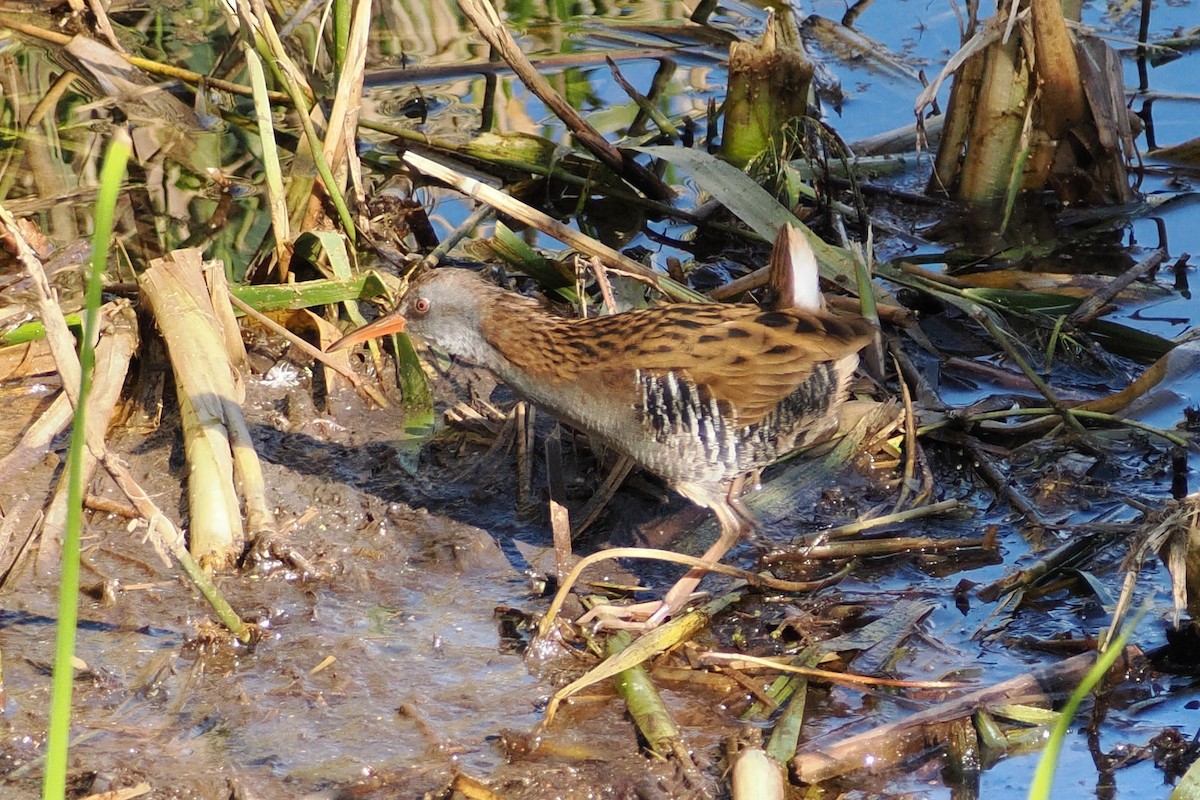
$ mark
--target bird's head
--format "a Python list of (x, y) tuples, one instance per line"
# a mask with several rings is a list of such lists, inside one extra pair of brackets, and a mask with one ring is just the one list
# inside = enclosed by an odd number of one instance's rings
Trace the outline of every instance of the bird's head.
[(508, 293), (468, 270), (445, 268), (430, 271), (413, 281), (395, 308), (367, 325), (352, 331), (331, 346), (330, 351), (340, 350), (391, 333), (404, 332), (415, 335), (455, 356), (463, 357), (484, 365), (488, 365), (490, 348), (485, 341), (483, 330), (488, 314)]

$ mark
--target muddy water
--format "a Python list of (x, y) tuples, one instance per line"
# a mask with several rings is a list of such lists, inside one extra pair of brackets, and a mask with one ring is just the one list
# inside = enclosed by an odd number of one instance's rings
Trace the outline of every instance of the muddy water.
[[(506, 518), (536, 542), (538, 522), (521, 523), (512, 512), (512, 481), (501, 477), (488, 488), (450, 482), (470, 459), (443, 470), (428, 462), (417, 478), (403, 472), (388, 441), (399, 426), (398, 412), (366, 408), (350, 395), (337, 400), (338, 418), (318, 413), (291, 389), (254, 382), (246, 405), (280, 524), (291, 528), (286, 542), (311, 560), (319, 575), (305, 575), (280, 567), (222, 576), (218, 583), (234, 607), (262, 631), (259, 641), (246, 647), (232, 645), (212, 626), (201, 598), (116, 516), (92, 515), (85, 530), (83, 583), (97, 595), (85, 597), (80, 611), (72, 773), (80, 792), (150, 783), (156, 797), (223, 798), (233, 786), (253, 797), (304, 797), (358, 790), (383, 797), (415, 797), (444, 788), (455, 771), (513, 781), (514, 797), (587, 790), (603, 774), (608, 791), (673, 778), (647, 769), (633, 732), (604, 687), (565, 717), (542, 751), (565, 755), (507, 767), (506, 732), (520, 740), (535, 728), (554, 682), (532, 676), (495, 609), (545, 608), (535, 594), (525, 556), (539, 557), (536, 543), (515, 551), (512, 539), (457, 520)], [(41, 577), (28, 561), (0, 593), (0, 649), (3, 653), (5, 698), (2, 797), (34, 797), (47, 709), (57, 591), (54, 575)], [(169, 513), (183, 514), (181, 447), (169, 412), (160, 434), (118, 436), (114, 443), (144, 486)], [(691, 693), (681, 696), (680, 712), (711, 727), (698, 741), (715, 747), (722, 728), (708, 704)], [(31, 490), (50, 476), (46, 468), (25, 476)], [(106, 477), (92, 487), (101, 496), (116, 496)]]

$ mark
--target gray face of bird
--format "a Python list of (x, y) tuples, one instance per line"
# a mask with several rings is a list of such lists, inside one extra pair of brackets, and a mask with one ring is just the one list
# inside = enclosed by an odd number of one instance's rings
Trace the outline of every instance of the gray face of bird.
[(465, 270), (441, 269), (428, 274), (410, 288), (398, 310), (407, 321), (406, 331), (419, 337), (452, 355), (468, 359), (488, 367), (494, 358), (494, 352), (484, 339), (483, 330), (489, 302), (494, 302), (497, 293), (503, 291)]

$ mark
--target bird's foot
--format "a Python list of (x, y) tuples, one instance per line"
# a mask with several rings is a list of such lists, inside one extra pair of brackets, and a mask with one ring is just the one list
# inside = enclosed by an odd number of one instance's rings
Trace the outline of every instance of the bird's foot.
[(703, 595), (695, 593), (704, 572), (693, 576), (694, 569), (678, 581), (667, 593), (662, 600), (621, 606), (605, 604), (596, 606), (579, 619), (580, 624), (596, 623), (600, 629), (652, 630), (676, 615), (693, 600)]
[(629, 605), (619, 605), (603, 604), (595, 606), (577, 621), (582, 625), (594, 623), (598, 629), (647, 631), (658, 627), (670, 618), (679, 613), (693, 598), (690, 588), (677, 599), (672, 596), (679, 587), (678, 583), (664, 599)]

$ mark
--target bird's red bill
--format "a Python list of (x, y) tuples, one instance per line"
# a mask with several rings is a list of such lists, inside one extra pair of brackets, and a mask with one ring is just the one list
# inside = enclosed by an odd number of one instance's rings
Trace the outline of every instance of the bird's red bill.
[(327, 352), (339, 351), (381, 336), (405, 331), (406, 322), (405, 318), (397, 314), (386, 314), (378, 319), (347, 334), (327, 348)]

